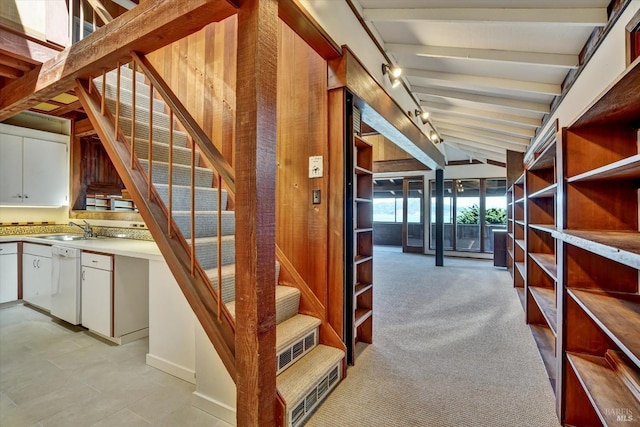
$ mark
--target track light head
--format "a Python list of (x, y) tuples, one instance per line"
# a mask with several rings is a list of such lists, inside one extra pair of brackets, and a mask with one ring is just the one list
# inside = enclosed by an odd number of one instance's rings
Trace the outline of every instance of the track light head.
[(421, 120), (423, 125), (428, 123), (429, 115), (430, 117), (429, 112), (423, 110), (419, 110), (417, 108), (414, 112), (415, 117), (420, 117)]
[(383, 62), (382, 67), (382, 71), (383, 75), (387, 74), (393, 88), (397, 87), (401, 82), (400, 77), (402, 72), (401, 68), (394, 66), (393, 67)]

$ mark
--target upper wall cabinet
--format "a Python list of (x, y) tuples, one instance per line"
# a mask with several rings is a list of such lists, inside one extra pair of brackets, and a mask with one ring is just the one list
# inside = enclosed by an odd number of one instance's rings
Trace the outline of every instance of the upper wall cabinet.
[(69, 142), (69, 136), (39, 131), (7, 125), (0, 124), (0, 205), (21, 206), (63, 206), (68, 204), (69, 174), (68, 150)]

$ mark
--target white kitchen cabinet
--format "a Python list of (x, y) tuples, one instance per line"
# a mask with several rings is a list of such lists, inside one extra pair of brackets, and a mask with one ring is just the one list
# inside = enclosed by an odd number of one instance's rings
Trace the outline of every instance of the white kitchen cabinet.
[(90, 258), (83, 253), (82, 270), (81, 311), (82, 326), (107, 337), (112, 337), (111, 311), (112, 303), (112, 274), (110, 261), (105, 265), (108, 269), (97, 268), (90, 265), (94, 258), (101, 257), (111, 259), (111, 256), (91, 254)]
[(51, 311), (51, 284), (52, 266), (51, 255), (52, 253), (50, 245), (42, 245), (38, 244), (24, 243), (23, 246), (23, 300), (28, 303), (48, 311)]
[(18, 243), (4, 243), (0, 245), (0, 303), (15, 301), (18, 299)]
[(69, 136), (61, 135), (0, 124), (0, 204), (4, 205), (27, 206), (62, 206), (68, 204), (69, 163), (68, 154)]
[(149, 317), (149, 305), (148, 260), (115, 255), (101, 254), (83, 251), (81, 260), (82, 268), (81, 314), (82, 325), (94, 332), (119, 344), (134, 340), (148, 335)]

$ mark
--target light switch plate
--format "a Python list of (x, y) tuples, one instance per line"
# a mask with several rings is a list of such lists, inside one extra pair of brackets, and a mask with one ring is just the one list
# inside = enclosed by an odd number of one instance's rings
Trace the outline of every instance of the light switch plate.
[(323, 156), (309, 156), (309, 178), (319, 178), (323, 176)]
[(314, 189), (313, 188), (312, 193), (313, 204), (320, 204), (321, 202), (321, 196), (320, 189)]

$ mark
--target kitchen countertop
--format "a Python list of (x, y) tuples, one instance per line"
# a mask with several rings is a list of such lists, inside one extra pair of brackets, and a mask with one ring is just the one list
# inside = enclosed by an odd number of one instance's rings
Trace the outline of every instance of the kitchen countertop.
[(95, 239), (60, 241), (41, 238), (31, 235), (15, 235), (11, 236), (0, 236), (0, 243), (13, 242), (20, 241), (25, 242), (68, 247), (91, 251), (137, 258), (153, 260), (164, 260), (162, 255), (155, 242), (151, 241), (109, 237), (101, 237)]

